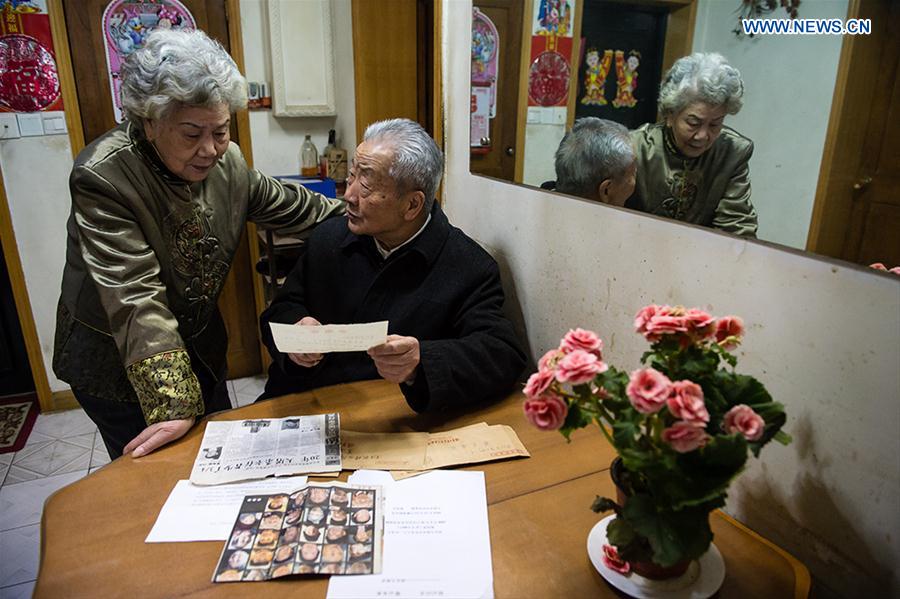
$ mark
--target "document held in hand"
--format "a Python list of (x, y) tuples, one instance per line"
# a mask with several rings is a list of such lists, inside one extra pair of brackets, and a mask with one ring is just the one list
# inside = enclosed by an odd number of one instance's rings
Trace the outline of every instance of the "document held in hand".
[(365, 351), (372, 347), (385, 343), (387, 336), (388, 320), (370, 323), (352, 324), (335, 324), (315, 326), (306, 326), (270, 323), (273, 339), (278, 350), (284, 353), (319, 353)]

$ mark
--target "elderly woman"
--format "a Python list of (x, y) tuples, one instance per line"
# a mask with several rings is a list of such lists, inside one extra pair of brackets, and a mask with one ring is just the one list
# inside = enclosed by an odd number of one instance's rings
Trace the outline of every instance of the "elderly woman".
[(696, 53), (678, 60), (663, 77), (658, 102), (662, 122), (644, 125), (633, 132), (638, 166), (634, 206), (643, 211), (748, 237), (756, 237), (757, 216), (750, 199), (749, 161), (754, 147), (750, 140), (724, 125), (725, 115), (738, 113), (742, 105), (743, 83), (740, 73), (717, 53)]
[(131, 452), (136, 458), (184, 435), (199, 416), (230, 407), (224, 381), (227, 337), (216, 303), (248, 220), (296, 234), (343, 210), (342, 204), (296, 186), (288, 186), (248, 168), (237, 146), (229, 141), (231, 114), (247, 105), (246, 82), (224, 48), (201, 32), (157, 30), (148, 37), (143, 48), (130, 55), (122, 69), (122, 105), (127, 121), (94, 141), (77, 156), (70, 179), (72, 207), (68, 225), (67, 254), (57, 318), (54, 370), (59, 378), (69, 383), (77, 400), (97, 425), (112, 458)]

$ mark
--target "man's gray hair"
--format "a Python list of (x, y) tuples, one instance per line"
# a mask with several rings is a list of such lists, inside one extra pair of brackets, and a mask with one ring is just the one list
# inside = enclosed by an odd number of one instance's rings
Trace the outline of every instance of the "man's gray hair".
[(617, 179), (625, 174), (627, 170), (635, 161), (635, 154), (628, 129), (619, 123), (594, 117), (584, 117), (576, 121), (571, 131), (566, 134), (560, 144), (555, 157), (555, 166), (557, 178), (556, 191), (587, 198), (594, 198), (601, 182), (607, 179)]
[(660, 114), (664, 117), (678, 113), (691, 103), (699, 101), (715, 106), (725, 106), (727, 114), (736, 114), (741, 110), (744, 85), (740, 72), (729, 64), (720, 53), (695, 53), (678, 59), (664, 76), (660, 88), (658, 107)]
[(141, 122), (145, 119), (163, 119), (180, 105), (211, 108), (221, 104), (227, 105), (231, 113), (247, 106), (247, 84), (233, 60), (220, 44), (198, 29), (192, 31), (157, 29), (148, 35), (143, 47), (130, 54), (123, 65), (120, 74), (122, 81), (121, 94), (122, 108), (127, 118), (134, 122)]
[(429, 214), (433, 205), (442, 174), (443, 164), (443, 156), (435, 141), (418, 123), (403, 117), (375, 122), (368, 126), (364, 134), (364, 142), (387, 142), (393, 151), (393, 156), (388, 174), (396, 183), (401, 192), (420, 190), (425, 194), (425, 213)]

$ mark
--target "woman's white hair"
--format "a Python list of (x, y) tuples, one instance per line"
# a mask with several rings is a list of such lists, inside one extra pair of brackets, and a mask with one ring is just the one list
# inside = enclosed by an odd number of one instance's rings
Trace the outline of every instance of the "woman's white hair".
[(364, 141), (376, 141), (387, 142), (393, 151), (393, 156), (388, 175), (397, 182), (398, 187), (401, 191), (420, 190), (425, 194), (424, 208), (426, 213), (430, 213), (442, 174), (443, 166), (443, 156), (435, 141), (418, 123), (403, 117), (375, 122), (368, 126), (364, 134)]
[(740, 72), (729, 64), (720, 53), (695, 53), (678, 59), (664, 76), (660, 88), (658, 107), (661, 116), (665, 117), (679, 112), (691, 103), (699, 101), (715, 106), (725, 106), (727, 114), (736, 114), (741, 110), (744, 85)]
[(136, 122), (167, 117), (177, 106), (213, 107), (224, 103), (232, 113), (247, 106), (247, 84), (233, 60), (220, 44), (199, 30), (176, 30), (156, 29), (146, 38), (144, 46), (129, 55), (119, 72), (122, 80), (121, 94), (122, 108), (127, 119)]

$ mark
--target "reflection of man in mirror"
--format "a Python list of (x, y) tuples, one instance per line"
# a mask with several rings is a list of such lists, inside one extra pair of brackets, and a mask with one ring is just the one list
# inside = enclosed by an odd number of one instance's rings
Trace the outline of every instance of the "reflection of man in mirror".
[[(381, 377), (398, 385), (411, 407), (417, 411), (431, 411), (481, 402), (508, 393), (525, 365), (525, 357), (511, 324), (502, 313), (504, 298), (497, 262), (475, 242), (450, 223), (435, 199), (444, 160), (436, 143), (420, 125), (407, 119), (393, 119), (369, 125), (351, 166), (346, 193), (347, 219), (333, 219), (308, 239), (307, 249), (261, 319), (262, 336), (273, 358), (263, 399), (333, 384)], [(276, 349), (268, 322), (308, 326), (332, 323), (361, 323), (389, 320), (389, 334), (385, 342), (366, 351), (319, 354), (283, 354)]]
[(594, 117), (577, 119), (571, 131), (564, 136), (556, 153), (555, 162), (557, 178), (555, 189), (560, 192), (622, 207), (634, 191), (636, 170), (635, 155), (628, 129), (619, 123)]

